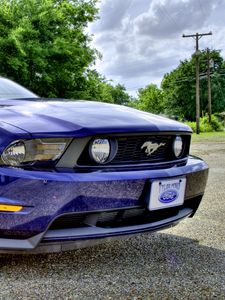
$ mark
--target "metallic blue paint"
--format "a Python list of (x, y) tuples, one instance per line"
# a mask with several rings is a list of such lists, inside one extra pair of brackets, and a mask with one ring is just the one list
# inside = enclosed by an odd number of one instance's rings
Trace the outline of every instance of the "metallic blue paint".
[[(26, 207), (21, 213), (0, 213), (0, 233), (4, 235), (9, 233), (18, 237), (31, 236), (38, 234), (46, 230), (51, 221), (57, 216), (66, 213), (88, 211), (88, 212), (101, 211), (112, 209), (140, 206), (140, 199), (145, 183), (151, 179), (169, 178), (186, 175), (191, 176), (207, 169), (207, 165), (202, 161), (194, 158), (190, 158), (185, 166), (159, 170), (133, 171), (109, 172), (96, 172), (84, 174), (70, 173), (60, 173), (33, 171), (27, 171), (19, 169), (9, 168), (0, 168), (0, 176), (1, 180), (0, 187), (0, 203), (22, 205)], [(198, 190), (201, 195), (205, 190)], [(196, 194), (191, 195), (196, 197)]]
[(32, 179), (52, 181), (67, 182), (87, 182), (110, 181), (114, 180), (119, 181), (123, 180), (146, 179), (148, 178), (151, 179), (181, 176), (187, 173), (197, 172), (208, 168), (207, 164), (203, 161), (197, 158), (190, 157), (187, 164), (179, 167), (175, 166), (165, 169), (152, 170), (134, 171), (127, 171), (101, 172), (98, 171), (89, 173), (66, 173), (58, 171), (47, 172), (35, 171), (27, 171), (23, 169), (10, 167), (12, 168), (4, 167), (0, 167), (0, 175), (7, 176), (14, 178)]
[(19, 106), (14, 100), (12, 106), (2, 108), (1, 113), (1, 121), (21, 129), (35, 137), (39, 136), (43, 137), (54, 136), (66, 136), (81, 137), (106, 133), (131, 132), (129, 133), (147, 132), (172, 131), (191, 132), (191, 129), (187, 126), (178, 122), (123, 106), (96, 102), (80, 101), (66, 101), (62, 102), (52, 101), (45, 102), (37, 101), (23, 101)]

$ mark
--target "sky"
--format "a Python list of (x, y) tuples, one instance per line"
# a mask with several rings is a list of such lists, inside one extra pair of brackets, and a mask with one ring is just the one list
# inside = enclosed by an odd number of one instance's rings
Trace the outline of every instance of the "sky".
[(195, 50), (195, 40), (192, 38), (182, 38), (182, 34), (191, 34), (212, 32), (212, 36), (208, 36), (202, 37), (199, 41), (199, 46), (200, 50), (207, 48), (221, 50), (221, 55), (225, 58), (225, 0), (102, 0), (99, 4), (99, 19), (89, 26), (89, 31), (93, 36), (92, 44), (102, 55), (102, 59), (97, 61), (94, 67), (97, 70), (109, 80), (112, 79), (115, 84), (119, 83), (123, 84), (131, 95), (135, 96), (138, 89), (142, 88), (151, 83), (155, 83), (159, 86), (164, 75), (177, 67), (182, 60), (189, 59)]

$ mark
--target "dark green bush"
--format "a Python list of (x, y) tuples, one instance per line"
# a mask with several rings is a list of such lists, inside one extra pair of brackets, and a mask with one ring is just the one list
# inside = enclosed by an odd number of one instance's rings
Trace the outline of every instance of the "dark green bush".
[[(213, 115), (211, 117), (211, 123), (209, 123), (208, 117), (207, 115), (202, 118), (200, 118), (200, 132), (210, 132), (219, 131), (223, 131), (223, 126), (221, 122), (219, 122), (217, 118)], [(184, 122), (189, 126), (190, 126), (194, 133), (195, 131), (196, 133), (196, 122)]]

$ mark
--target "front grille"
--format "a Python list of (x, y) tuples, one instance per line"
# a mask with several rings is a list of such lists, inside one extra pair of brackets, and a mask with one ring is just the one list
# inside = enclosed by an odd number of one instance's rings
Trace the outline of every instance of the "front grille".
[(121, 210), (105, 212), (95, 213), (78, 213), (61, 216), (53, 222), (49, 229), (60, 229), (75, 228), (91, 226), (95, 226), (105, 228), (112, 228), (119, 227), (136, 225), (145, 224), (157, 221), (173, 216), (177, 214), (179, 209), (178, 207), (174, 208), (170, 208), (165, 210), (151, 212), (144, 208), (136, 208)]
[[(157, 163), (164, 162), (164, 163), (176, 160), (178, 160), (173, 153), (173, 144), (176, 134), (166, 135), (150, 135), (142, 134), (144, 135), (114, 136), (106, 137), (114, 140), (117, 144), (117, 152), (113, 159), (105, 164), (105, 166), (128, 165), (134, 165), (146, 163)], [(89, 150), (90, 140), (79, 158), (77, 162), (77, 166), (98, 166), (90, 157)], [(179, 159), (186, 158), (189, 152), (190, 139), (190, 135), (181, 135), (184, 142), (182, 154)], [(155, 145), (157, 149), (148, 156), (147, 150), (147, 146), (143, 147), (146, 142), (151, 142), (153, 146)]]
[(94, 226), (104, 228), (112, 228), (128, 226), (132, 226), (151, 223), (155, 222), (172, 217), (178, 214), (179, 210), (182, 208), (190, 208), (195, 212), (198, 207), (202, 197), (201, 195), (184, 201), (184, 204), (181, 206), (152, 211), (150, 211), (145, 207), (138, 207), (123, 209), (109, 211), (97, 212), (88, 212), (72, 213), (60, 216), (54, 220), (49, 229), (51, 230), (75, 228), (79, 228), (83, 227)]
[[(118, 151), (115, 157), (111, 163), (113, 164), (128, 163), (142, 162), (146, 162), (165, 161), (169, 158), (170, 152), (171, 140), (171, 136), (135, 136), (137, 137), (132, 137), (118, 138)], [(144, 143), (149, 141), (155, 144), (165, 144), (158, 148), (155, 152), (148, 156), (145, 151), (146, 151), (146, 147), (142, 149)]]

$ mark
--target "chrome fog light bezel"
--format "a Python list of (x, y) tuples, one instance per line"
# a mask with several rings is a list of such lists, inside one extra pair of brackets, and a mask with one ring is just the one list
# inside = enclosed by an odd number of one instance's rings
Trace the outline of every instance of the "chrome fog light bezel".
[(173, 144), (173, 152), (175, 157), (178, 158), (182, 157), (184, 150), (184, 142), (181, 136), (179, 136), (179, 135), (175, 137)]
[[(111, 144), (109, 139), (105, 138), (96, 138), (91, 141), (89, 148), (89, 153), (91, 158), (95, 163), (99, 164), (103, 164), (107, 163), (110, 156), (111, 150)], [(105, 150), (104, 148), (105, 146)]]
[[(96, 138), (92, 139), (89, 145), (89, 155), (91, 159), (95, 164), (99, 165), (103, 165), (108, 163), (112, 161), (116, 155), (117, 154), (118, 146), (117, 140), (113, 138), (101, 137), (103, 138)], [(106, 153), (105, 157), (102, 158), (104, 159), (97, 159), (95, 154), (94, 156), (93, 153), (93, 147), (96, 141), (96, 144), (100, 142), (101, 141), (107, 143), (108, 147), (108, 153)]]

